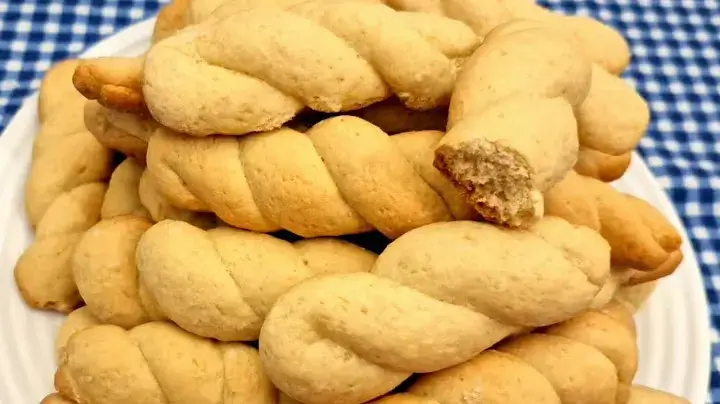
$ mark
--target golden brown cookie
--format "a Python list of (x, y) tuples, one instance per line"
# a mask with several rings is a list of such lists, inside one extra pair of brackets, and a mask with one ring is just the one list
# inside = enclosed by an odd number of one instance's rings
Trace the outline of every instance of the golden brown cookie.
[(516, 20), (496, 27), (488, 36), (481, 48), (468, 60), (459, 76), (450, 107), (447, 133), (436, 149), (435, 166), (453, 182), (485, 220), (516, 227), (528, 226), (543, 215), (542, 193), (562, 179), (575, 163), (578, 151), (577, 123), (573, 109), (581, 104), (587, 94), (591, 77), (590, 65), (563, 36), (534, 21)]
[(611, 245), (613, 265), (619, 269), (630, 268), (628, 283), (635, 284), (654, 280), (669, 275), (675, 270), (682, 260), (681, 244), (682, 240), (678, 232), (659, 211), (645, 201), (629, 195), (620, 193), (609, 185), (598, 180), (570, 172), (565, 179), (545, 194), (545, 206), (547, 214), (561, 217), (573, 223), (590, 227), (599, 232)]
[(582, 175), (595, 178), (605, 182), (611, 182), (621, 178), (628, 168), (631, 162), (632, 152), (616, 156), (603, 153), (596, 150), (580, 146), (578, 155), (578, 159), (574, 167), (575, 171)]
[(303, 240), (293, 244), (270, 236), (227, 228), (217, 228), (206, 232), (183, 222), (166, 220), (153, 226), (147, 220), (133, 216), (123, 216), (101, 221), (87, 231), (80, 241), (75, 252), (73, 270), (75, 282), (89, 312), (102, 322), (129, 328), (154, 320), (166, 319), (197, 335), (228, 341), (256, 340), (265, 315), (279, 295), (303, 280), (316, 275), (361, 272), (368, 272), (376, 259), (374, 254), (342, 240), (332, 239)]
[(129, 58), (109, 57), (90, 59), (81, 61), (73, 74), (72, 81), (76, 89), (85, 97), (90, 100), (97, 100), (100, 104), (121, 112), (145, 114), (147, 110), (142, 92), (144, 56)]
[(125, 113), (105, 108), (96, 101), (87, 101), (84, 108), (84, 121), (87, 128), (101, 144), (110, 149), (118, 151), (129, 157), (133, 158), (143, 165), (145, 164), (146, 155), (149, 138), (159, 125), (152, 118), (142, 115)]
[(610, 404), (627, 402), (631, 384), (638, 365), (638, 351), (634, 330), (602, 311), (590, 311), (561, 324), (530, 334), (514, 338), (491, 349), (460, 365), (423, 376), (408, 389), (411, 394), (449, 404), (462, 404), (473, 398), (479, 402), (515, 404), (534, 403), (552, 404), (569, 403), (603, 403)]
[(587, 310), (609, 277), (609, 251), (606, 242), (590, 229), (573, 226), (558, 218), (544, 218), (529, 230), (515, 230), (474, 222), (460, 221), (433, 224), (409, 232), (392, 243), (379, 257), (371, 272), (317, 277), (305, 281), (280, 297), (266, 318), (260, 334), (261, 356), (268, 375), (281, 390), (297, 400), (310, 404), (331, 402), (360, 403), (389, 392), (414, 372), (425, 373), (439, 370), (465, 361), (510, 335), (525, 329), (548, 325), (566, 320)]
[(564, 33), (585, 56), (606, 70), (618, 75), (626, 68), (630, 61), (630, 50), (627, 42), (620, 33), (611, 27), (591, 18), (583, 16), (567, 16), (551, 12), (537, 4), (535, 0), (384, 0), (385, 3), (398, 10), (415, 11), (444, 15), (464, 22), (474, 30), (478, 36), (484, 37), (497, 26), (513, 19), (529, 19), (541, 22)]
[(165, 322), (150, 322), (128, 330), (112, 325), (94, 325), (77, 331), (68, 340), (55, 377), (55, 386), (59, 393), (47, 397), (45, 403), (154, 403), (187, 401), (192, 403), (209, 402), (221, 403), (276, 404), (277, 391), (263, 372), (256, 348), (240, 343), (222, 343), (199, 338)]
[(236, 227), (261, 232), (269, 232), (285, 229), (304, 237), (329, 236), (367, 232), (374, 228), (391, 238), (426, 224), (453, 219), (472, 219), (476, 217), (458, 191), (432, 166), (433, 150), (443, 132), (411, 132), (390, 136), (369, 122), (350, 116), (340, 116), (327, 119), (317, 124), (304, 134), (288, 128), (240, 137), (221, 137), (191, 138), (161, 128), (151, 138), (148, 150), (148, 172), (158, 190), (173, 205), (186, 210), (214, 212), (220, 219)]

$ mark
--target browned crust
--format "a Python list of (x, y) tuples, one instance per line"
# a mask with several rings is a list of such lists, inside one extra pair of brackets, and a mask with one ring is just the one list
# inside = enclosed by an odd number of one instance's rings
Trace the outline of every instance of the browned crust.
[(576, 172), (582, 175), (592, 177), (600, 180), (604, 182), (611, 182), (621, 178), (627, 170), (631, 162), (632, 154), (631, 152), (618, 156), (609, 155), (592, 149), (585, 148), (581, 148), (579, 152), (577, 162), (574, 168)]
[(158, 14), (152, 37), (152, 42), (155, 43), (163, 39), (173, 35), (187, 25), (187, 10), (189, 6), (190, 0), (173, 0), (172, 2), (162, 7)]
[(121, 112), (141, 114), (148, 114), (142, 91), (142, 63), (136, 60), (113, 58), (103, 58), (101, 59), (87, 60), (80, 63), (75, 70), (73, 77), (73, 85), (84, 97), (90, 100), (96, 100), (103, 106)]
[(679, 249), (671, 252), (669, 257), (664, 263), (649, 271), (630, 270), (630, 274), (626, 284), (629, 286), (636, 285), (657, 280), (670, 275), (677, 269), (682, 262), (684, 257), (683, 252)]

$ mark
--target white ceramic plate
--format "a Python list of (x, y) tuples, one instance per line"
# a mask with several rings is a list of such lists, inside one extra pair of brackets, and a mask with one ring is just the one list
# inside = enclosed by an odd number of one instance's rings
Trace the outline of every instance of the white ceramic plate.
[[(0, 404), (36, 404), (48, 393), (52, 391), (52, 380), (55, 369), (53, 345), (56, 330), (62, 319), (61, 315), (31, 310), (25, 305), (16, 289), (13, 276), (15, 262), (34, 237), (25, 216), (23, 201), (23, 187), (30, 163), (33, 137), (38, 129), (37, 118), (37, 94), (28, 99), (0, 138)], [(640, 351), (640, 369), (635, 382), (687, 397), (694, 404), (704, 404), (706, 395), (709, 373), (709, 331), (708, 312), (703, 284), (695, 255), (683, 230), (685, 261), (674, 275), (662, 281), (646, 307), (637, 315)], [(633, 164), (618, 186), (622, 190), (642, 198), (656, 206), (677, 226), (681, 228), (680, 220), (661, 188), (639, 156), (635, 156)], [(140, 54), (148, 47), (154, 20), (149, 20), (131, 27), (91, 48), (81, 56), (90, 57), (115, 55), (128, 56)]]

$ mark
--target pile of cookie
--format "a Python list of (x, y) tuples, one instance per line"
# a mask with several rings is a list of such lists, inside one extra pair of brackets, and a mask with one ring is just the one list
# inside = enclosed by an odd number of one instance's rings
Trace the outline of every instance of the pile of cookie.
[(632, 384), (639, 361), (633, 316), (660, 279), (672, 273), (682, 261), (681, 238), (671, 224), (650, 204), (615, 190), (609, 182), (622, 176), (650, 118), (646, 101), (618, 76), (630, 61), (628, 45), (616, 31), (589, 18), (555, 14), (527, 0), (175, 0), (160, 12), (150, 49), (140, 57), (69, 60), (52, 67), (41, 84), (39, 109), (40, 125), (26, 188), (26, 208), (37, 237), (14, 268), (18, 288), (30, 307), (69, 313), (57, 336), (56, 390), (43, 403), (309, 403), (462, 404), (477, 403), (685, 403), (684, 399)]

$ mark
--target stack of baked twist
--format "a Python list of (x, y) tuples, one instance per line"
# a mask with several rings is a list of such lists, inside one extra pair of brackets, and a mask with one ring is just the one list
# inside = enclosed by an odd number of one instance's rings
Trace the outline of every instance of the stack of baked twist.
[[(650, 117), (644, 100), (618, 76), (631, 59), (625, 41), (614, 30), (588, 18), (556, 15), (527, 0), (176, 0), (161, 11), (149, 52), (139, 57), (69, 61), (52, 68), (43, 82), (40, 97), (41, 132), (37, 135), (26, 197), (28, 214), (38, 236), (15, 267), (18, 286), (30, 307), (70, 312), (57, 337), (56, 390), (44, 403), (160, 403), (443, 403), (680, 403), (686, 400), (633, 384), (639, 355), (632, 315), (652, 291), (657, 280), (672, 273), (682, 260), (680, 235), (654, 207), (605, 183), (622, 175)], [(115, 166), (112, 152), (126, 157)]]

